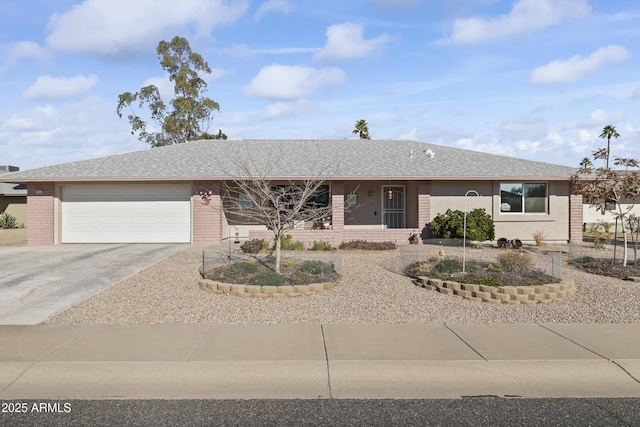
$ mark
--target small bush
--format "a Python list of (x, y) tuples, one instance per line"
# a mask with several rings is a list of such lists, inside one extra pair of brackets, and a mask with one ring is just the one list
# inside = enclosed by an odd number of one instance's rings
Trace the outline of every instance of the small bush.
[(305, 246), (303, 242), (301, 241), (295, 241), (289, 246), (289, 250), (305, 250)]
[(439, 273), (444, 273), (448, 274), (460, 272), (462, 271), (462, 263), (460, 260), (452, 258), (444, 258), (433, 267), (433, 271)]
[(611, 233), (607, 232), (598, 231), (594, 231), (593, 234), (593, 244), (595, 249), (605, 249), (608, 242), (610, 242), (612, 237)]
[(18, 228), (17, 221), (15, 217), (6, 212), (4, 212), (0, 217), (0, 229), (13, 229)]
[(541, 246), (545, 245), (544, 239), (545, 241), (546, 237), (546, 236), (544, 232), (542, 231), (535, 231), (532, 235), (533, 238), (536, 243), (537, 246)]
[(268, 249), (269, 245), (267, 241), (263, 239), (253, 239), (243, 243), (239, 248), (245, 253), (255, 254)]
[(258, 272), (259, 268), (258, 264), (254, 262), (238, 262), (230, 265), (224, 272), (224, 276), (228, 278), (235, 279), (248, 276), (254, 274)]
[(334, 249), (330, 243), (325, 241), (314, 241), (311, 250), (316, 251), (330, 251), (334, 250)]
[(304, 272), (311, 274), (318, 275), (328, 275), (334, 273), (335, 269), (333, 263), (327, 263), (322, 261), (314, 260), (308, 260), (303, 262), (300, 266), (298, 270)]
[(379, 242), (374, 242), (362, 240), (353, 240), (348, 242), (344, 242), (340, 244), (339, 249), (344, 250), (393, 250), (397, 248), (397, 245), (393, 242), (389, 241)]
[(526, 273), (532, 271), (532, 260), (530, 255), (513, 250), (509, 250), (501, 253), (497, 256), (497, 260), (505, 271), (519, 273)]
[(476, 284), (490, 286), (494, 287), (498, 287), (502, 286), (502, 284), (499, 280), (492, 276), (487, 276), (479, 278), (476, 282)]
[(289, 278), (290, 285), (306, 285), (314, 283), (314, 276), (304, 271), (297, 270), (293, 272)]
[[(437, 215), (431, 222), (431, 230), (434, 237), (439, 238), (464, 238), (464, 211), (448, 209), (444, 214)], [(495, 237), (495, 229), (493, 220), (490, 215), (486, 213), (484, 209), (475, 209), (466, 215), (466, 238), (470, 240), (479, 241), (493, 240)]]
[(259, 272), (250, 279), (249, 282), (250, 285), (267, 286), (280, 286), (284, 285), (286, 280), (285, 277), (271, 270), (264, 270)]

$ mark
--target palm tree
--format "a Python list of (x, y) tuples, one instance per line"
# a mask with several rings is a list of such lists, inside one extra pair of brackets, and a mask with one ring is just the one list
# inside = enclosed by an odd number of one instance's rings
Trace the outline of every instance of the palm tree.
[(363, 119), (356, 122), (354, 130), (351, 132), (354, 134), (359, 134), (359, 138), (362, 139), (371, 139), (366, 121)]
[(606, 169), (610, 168), (609, 167), (610, 142), (610, 140), (612, 137), (616, 139), (620, 136), (617, 132), (614, 126), (610, 125), (606, 125), (603, 129), (602, 133), (599, 136), (599, 138), (606, 138), (607, 140), (606, 164)]

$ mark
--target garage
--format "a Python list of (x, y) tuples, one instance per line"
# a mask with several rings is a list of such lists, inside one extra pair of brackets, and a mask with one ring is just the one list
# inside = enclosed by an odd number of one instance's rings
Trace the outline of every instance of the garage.
[(66, 185), (61, 188), (61, 243), (191, 243), (191, 185), (165, 183), (167, 184), (112, 184)]

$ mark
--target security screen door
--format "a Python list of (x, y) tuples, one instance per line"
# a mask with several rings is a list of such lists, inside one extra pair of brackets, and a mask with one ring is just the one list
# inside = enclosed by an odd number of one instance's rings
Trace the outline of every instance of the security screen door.
[(383, 225), (387, 228), (405, 228), (405, 190), (404, 186), (383, 186)]

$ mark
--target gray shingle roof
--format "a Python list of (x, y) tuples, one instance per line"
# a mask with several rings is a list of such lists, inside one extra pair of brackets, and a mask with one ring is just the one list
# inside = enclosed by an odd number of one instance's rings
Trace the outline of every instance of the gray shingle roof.
[[(205, 140), (144, 150), (99, 158), (21, 171), (0, 175), (0, 180), (12, 182), (63, 181), (137, 180), (193, 180), (218, 179), (245, 176), (244, 168), (250, 169), (254, 175), (272, 178), (301, 178), (313, 176), (337, 179), (569, 179), (575, 168), (406, 140), (374, 140), (343, 139), (339, 140)], [(429, 150), (436, 154), (431, 158), (424, 153)]]
[(11, 184), (7, 183), (0, 183), (0, 196), (27, 196), (27, 191), (26, 186), (18, 184), (12, 183)]

